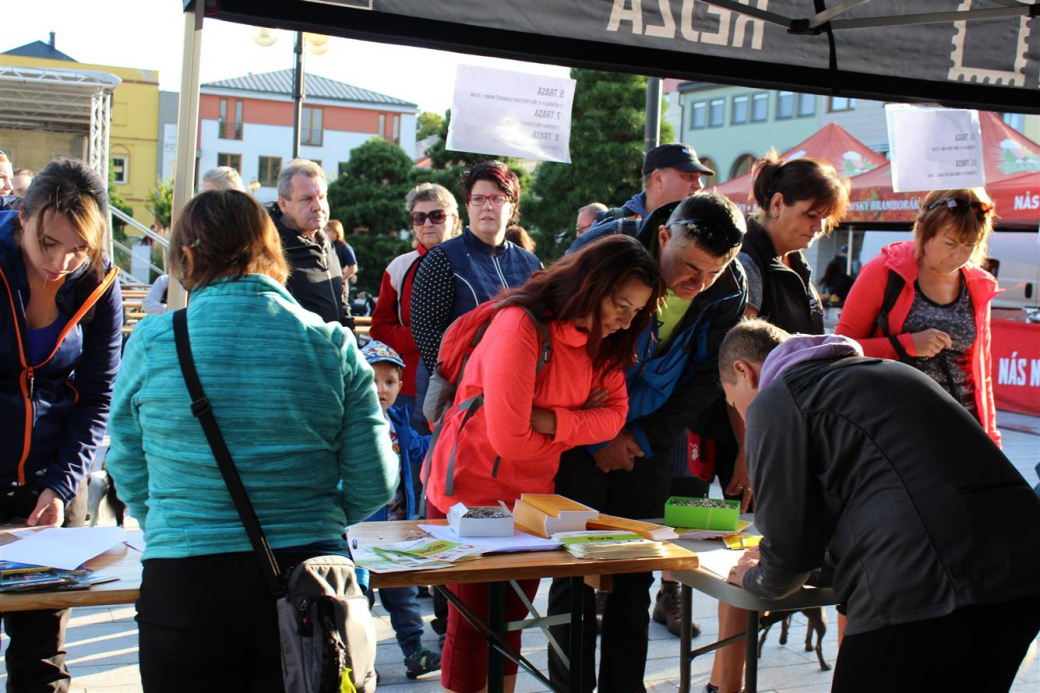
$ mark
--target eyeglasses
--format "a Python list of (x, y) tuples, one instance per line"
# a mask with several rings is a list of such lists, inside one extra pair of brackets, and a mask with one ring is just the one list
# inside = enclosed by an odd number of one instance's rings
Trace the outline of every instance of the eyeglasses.
[(412, 212), (410, 216), (411, 220), (413, 226), (422, 227), (428, 219), (431, 224), (443, 224), (447, 218), (447, 213), (443, 210), (434, 210), (427, 213), (421, 212)]
[(686, 228), (690, 234), (708, 241), (720, 240), (730, 249), (740, 247), (743, 241), (743, 234), (735, 227), (728, 225), (722, 225), (695, 219), (674, 221), (669, 226)]
[(507, 202), (513, 201), (509, 195), (501, 194), (487, 195), (475, 194), (469, 196), (467, 199), (468, 204), (478, 207), (483, 207), (486, 201), (490, 201), (493, 207), (501, 207)]
[(974, 210), (979, 221), (983, 221), (993, 213), (994, 205), (980, 201), (957, 197), (951, 198), (941, 198), (931, 203), (926, 207), (925, 212), (930, 211), (944, 206), (958, 214), (966, 214), (970, 210)]

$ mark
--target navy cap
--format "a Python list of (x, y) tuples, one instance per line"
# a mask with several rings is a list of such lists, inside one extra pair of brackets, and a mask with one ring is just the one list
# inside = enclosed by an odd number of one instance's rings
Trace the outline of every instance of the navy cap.
[(646, 154), (643, 167), (643, 176), (647, 175), (653, 171), (662, 168), (675, 168), (682, 171), (703, 173), (709, 175), (715, 175), (714, 171), (702, 164), (693, 148), (688, 145), (679, 143), (673, 143), (658, 146)]

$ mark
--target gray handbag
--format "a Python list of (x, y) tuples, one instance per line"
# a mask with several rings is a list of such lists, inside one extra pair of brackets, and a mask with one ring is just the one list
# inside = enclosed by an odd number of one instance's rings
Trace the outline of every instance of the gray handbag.
[(197, 374), (190, 348), (186, 309), (180, 309), (173, 316), (175, 339), (180, 366), (192, 400), (191, 411), (199, 420), (258, 559), (262, 573), (276, 600), (280, 636), (284, 687), (287, 693), (374, 693), (376, 686), (375, 660), (376, 636), (368, 602), (357, 581), (354, 563), (343, 555), (328, 555), (313, 557), (289, 568), (282, 574), (230, 455)]

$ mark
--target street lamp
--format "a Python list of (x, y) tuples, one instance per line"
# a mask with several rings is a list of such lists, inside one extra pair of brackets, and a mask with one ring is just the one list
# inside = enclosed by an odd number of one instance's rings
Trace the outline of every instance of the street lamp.
[[(302, 103), (305, 97), (304, 88), (304, 50), (314, 55), (324, 54), (328, 49), (328, 37), (324, 35), (297, 31), (295, 35), (295, 55), (293, 89), (294, 115), (294, 124), (292, 150), (292, 158), (299, 158), (300, 152), (300, 141), (302, 114)], [(275, 44), (278, 38), (269, 28), (258, 28), (253, 40), (262, 47), (269, 47)]]

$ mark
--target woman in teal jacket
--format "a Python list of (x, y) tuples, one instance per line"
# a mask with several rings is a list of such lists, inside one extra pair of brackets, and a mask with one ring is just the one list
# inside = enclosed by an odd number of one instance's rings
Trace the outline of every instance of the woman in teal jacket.
[[(372, 372), (348, 331), (303, 309), (283, 287), (288, 271), (275, 228), (262, 208), (248, 195), (234, 190), (203, 193), (187, 205), (171, 236), (171, 271), (191, 291), (188, 315), (192, 351), (200, 379), (255, 510), (282, 569), (308, 556), (346, 551), (344, 526), (362, 521), (389, 502), (398, 483), (398, 464), (376, 396)], [(130, 511), (144, 528), (146, 545), (138, 612), (141, 674), (145, 691), (194, 691), (202, 681), (212, 691), (282, 691), (282, 675), (275, 603), (198, 421), (178, 363), (172, 327), (173, 313), (145, 317), (129, 340), (113, 398), (108, 466)]]

